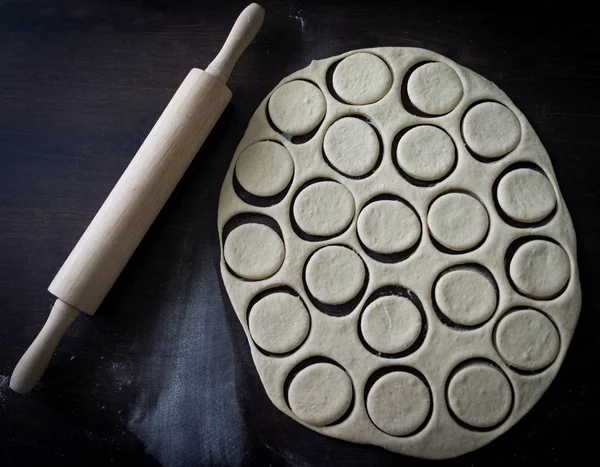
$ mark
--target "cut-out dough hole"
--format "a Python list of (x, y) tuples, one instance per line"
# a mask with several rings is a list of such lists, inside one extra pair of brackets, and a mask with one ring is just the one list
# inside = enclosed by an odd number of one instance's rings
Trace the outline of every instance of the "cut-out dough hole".
[(452, 415), (462, 426), (479, 431), (489, 431), (501, 425), (507, 418), (512, 408), (513, 402), (513, 392), (512, 387), (506, 375), (494, 363), (484, 360), (477, 360), (459, 366), (451, 375), (447, 387), (447, 403)]
[(516, 250), (510, 261), (509, 274), (514, 286), (522, 293), (533, 298), (542, 299), (550, 299), (555, 297), (563, 291), (569, 280), (571, 272), (569, 257), (562, 247), (555, 243), (544, 239), (535, 239), (525, 243)]
[(342, 118), (333, 123), (326, 132), (324, 140), (324, 154), (327, 161), (338, 171), (344, 175), (351, 177), (362, 177), (372, 171), (377, 165), (381, 150), (378, 136), (373, 126), (361, 119), (352, 116)]
[(516, 221), (526, 223), (533, 223), (541, 221), (547, 217), (555, 210), (557, 201), (553, 186), (545, 175), (535, 170), (528, 168), (520, 168), (503, 175), (497, 186), (497, 198), (499, 206), (506, 215)]
[(432, 237), (445, 247), (455, 252), (465, 252), (478, 247), (484, 240), (488, 232), (489, 222), (487, 211), (480, 201), (470, 194), (459, 192), (452, 192), (440, 195), (431, 205), (428, 214), (427, 221)]
[(366, 404), (369, 416), (373, 423), (381, 430), (393, 436), (407, 436), (413, 434), (421, 429), (428, 419), (432, 405), (431, 395), (428, 387), (420, 378), (408, 371), (392, 371), (382, 376), (374, 382), (367, 395)]
[(327, 305), (343, 305), (358, 296), (366, 281), (367, 274), (366, 267), (359, 255), (349, 248), (338, 245), (324, 247), (317, 251), (310, 257), (306, 266), (305, 275), (306, 284), (310, 294), (320, 302)]
[(370, 104), (380, 100), (385, 96), (391, 87), (393, 79), (393, 76), (387, 64), (380, 58), (370, 53), (359, 52), (351, 55), (343, 59), (336, 67), (333, 73), (332, 84), (335, 91), (339, 97), (349, 104), (361, 105)]
[(277, 354), (286, 354), (298, 348), (307, 337), (310, 327), (310, 317), (307, 309), (300, 297), (286, 291), (275, 291), (259, 299), (250, 310), (248, 318), (249, 331), (256, 345), (266, 352)]
[(325, 238), (330, 238), (339, 234), (347, 228), (354, 218), (355, 208), (354, 198), (348, 189), (338, 182), (326, 180), (310, 183), (300, 190), (293, 200), (292, 214), (297, 225), (302, 231), (310, 236)]
[(249, 193), (259, 197), (273, 197), (284, 191), (291, 181), (294, 171), (294, 164), (291, 155), (284, 146), (272, 141), (261, 141), (251, 145), (243, 151), (238, 158), (235, 169), (235, 175), (241, 187)]
[(452, 267), (442, 273), (436, 281), (434, 287), (434, 304), (450, 323), (463, 327), (471, 328), (479, 326), (489, 320), (495, 311), (498, 303), (498, 288), (489, 271), (478, 265), (469, 264)]
[(456, 150), (452, 138), (444, 131), (434, 126), (424, 125), (411, 128), (400, 138), (396, 152), (397, 162), (400, 168), (408, 175), (418, 180), (425, 181), (437, 181), (443, 178), (453, 169), (456, 159)]
[(463, 88), (461, 80), (455, 71), (449, 66), (445, 64), (437, 62), (430, 62), (419, 66), (409, 75), (407, 86), (407, 94), (412, 104), (419, 110), (427, 115), (437, 116), (449, 113), (457, 106), (463, 96)]
[(503, 316), (496, 326), (494, 339), (498, 353), (507, 364), (519, 370), (534, 372), (545, 369), (555, 361), (560, 349), (560, 337), (556, 327), (550, 319), (542, 313), (533, 309), (519, 309), (510, 312)]
[(287, 83), (276, 89), (271, 96), (268, 103), (268, 109), (269, 115), (274, 125), (283, 133), (294, 136), (307, 134), (317, 127), (324, 118), (326, 111), (326, 101), (322, 92), (317, 86), (310, 82), (302, 80), (296, 80)]
[(289, 385), (287, 396), (290, 408), (296, 416), (309, 425), (318, 426), (325, 426), (333, 424), (340, 420), (351, 407), (353, 396), (353, 389), (351, 380), (347, 373), (340, 367), (330, 363), (320, 362), (305, 367), (294, 376)]
[(247, 223), (234, 228), (227, 237), (223, 248), (225, 261), (232, 271), (242, 277), (251, 280), (262, 280), (272, 276), (278, 271), (282, 264), (285, 256), (285, 247), (283, 241), (275, 231), (266, 225), (255, 223)]
[(470, 150), (480, 157), (491, 159), (497, 159), (507, 154), (516, 148), (521, 138), (521, 129), (519, 121), (515, 114), (505, 106), (496, 102), (488, 102), (478, 103), (468, 110), (463, 119), (462, 130), (465, 141)]

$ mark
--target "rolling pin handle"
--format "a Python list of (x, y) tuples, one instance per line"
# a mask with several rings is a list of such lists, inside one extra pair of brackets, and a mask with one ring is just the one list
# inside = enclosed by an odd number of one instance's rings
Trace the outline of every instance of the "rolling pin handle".
[(21, 394), (27, 394), (37, 383), (43, 374), (60, 340), (65, 332), (79, 314), (79, 310), (71, 306), (59, 299), (57, 299), (44, 326), (36, 338), (24, 354), (16, 366), (12, 374), (10, 381), (10, 388), (14, 391)]
[(232, 29), (219, 53), (206, 69), (206, 72), (216, 77), (226, 84), (234, 66), (241, 55), (256, 35), (262, 26), (265, 14), (264, 9), (256, 3), (253, 3), (244, 9), (237, 19)]

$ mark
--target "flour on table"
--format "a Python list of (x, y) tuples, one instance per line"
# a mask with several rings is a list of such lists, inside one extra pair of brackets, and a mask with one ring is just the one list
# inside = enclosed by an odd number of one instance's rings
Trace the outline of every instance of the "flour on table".
[(258, 374), (273, 405), (300, 424), (325, 435), (358, 443), (371, 444), (410, 456), (439, 459), (455, 457), (481, 447), (507, 431), (531, 409), (551, 383), (565, 357), (580, 312), (581, 300), (574, 229), (547, 153), (529, 122), (504, 93), (479, 75), (432, 51), (407, 48), (381, 48), (355, 51), (317, 62), (285, 78), (259, 105), (235, 153), (221, 190), (218, 215), (222, 278), (232, 304), (246, 335)]

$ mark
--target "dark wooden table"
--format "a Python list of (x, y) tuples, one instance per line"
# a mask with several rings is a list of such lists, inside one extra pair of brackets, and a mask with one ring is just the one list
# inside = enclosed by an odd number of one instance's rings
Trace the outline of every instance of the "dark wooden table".
[(95, 317), (80, 316), (64, 338), (41, 384), (25, 398), (8, 390), (8, 375), (46, 319), (52, 299), (45, 289), (189, 69), (206, 65), (216, 53), (244, 2), (232, 1), (0, 0), (0, 465), (104, 465), (108, 464), (231, 465), (421, 465), (427, 462), (323, 437), (294, 423), (269, 403), (253, 367), (245, 339), (219, 280), (216, 210), (220, 185), (235, 148), (255, 107), (280, 79), (311, 61), (356, 48), (376, 46), (417, 46), (435, 50), (495, 81), (527, 116), (549, 151), (578, 235), (578, 254), (584, 298), (582, 314), (573, 342), (556, 381), (531, 412), (508, 433), (478, 451), (449, 462), (453, 465), (575, 464), (579, 456), (595, 457), (597, 426), (591, 420), (599, 416), (600, 298), (597, 281), (600, 276), (600, 199), (600, 34), (594, 13), (572, 3), (526, 10), (523, 2), (511, 7), (488, 1), (489, 6), (415, 2), (292, 2), (264, 1), (268, 14), (262, 31), (235, 69), (229, 85), (234, 94), (233, 101)]

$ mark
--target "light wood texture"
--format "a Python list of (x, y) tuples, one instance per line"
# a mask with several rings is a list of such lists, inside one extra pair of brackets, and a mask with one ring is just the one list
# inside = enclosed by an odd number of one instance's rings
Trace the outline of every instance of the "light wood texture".
[(183, 82), (121, 177), (50, 285), (49, 290), (58, 299), (45, 326), (15, 368), (10, 385), (16, 392), (27, 393), (41, 377), (60, 339), (79, 311), (94, 314), (193, 159), (233, 96), (225, 84), (235, 63), (261, 27), (265, 12), (258, 4), (251, 4), (240, 15), (220, 52), (207, 71), (192, 69)]
[(15, 368), (11, 377), (10, 384), (11, 389), (20, 394), (26, 394), (34, 387), (44, 372), (61, 338), (66, 330), (79, 314), (79, 310), (67, 304), (59, 299), (57, 299), (44, 326), (36, 338), (22, 357)]
[(198, 69), (193, 69), (187, 76), (114, 188), (50, 285), (49, 292), (85, 313), (93, 314), (97, 309), (201, 146), (231, 98), (231, 92), (219, 79)]
[(253, 3), (244, 9), (237, 19), (219, 53), (206, 69), (206, 72), (218, 77), (225, 83), (227, 82), (234, 66), (240, 56), (258, 32), (262, 26), (265, 14), (264, 10), (260, 5)]

